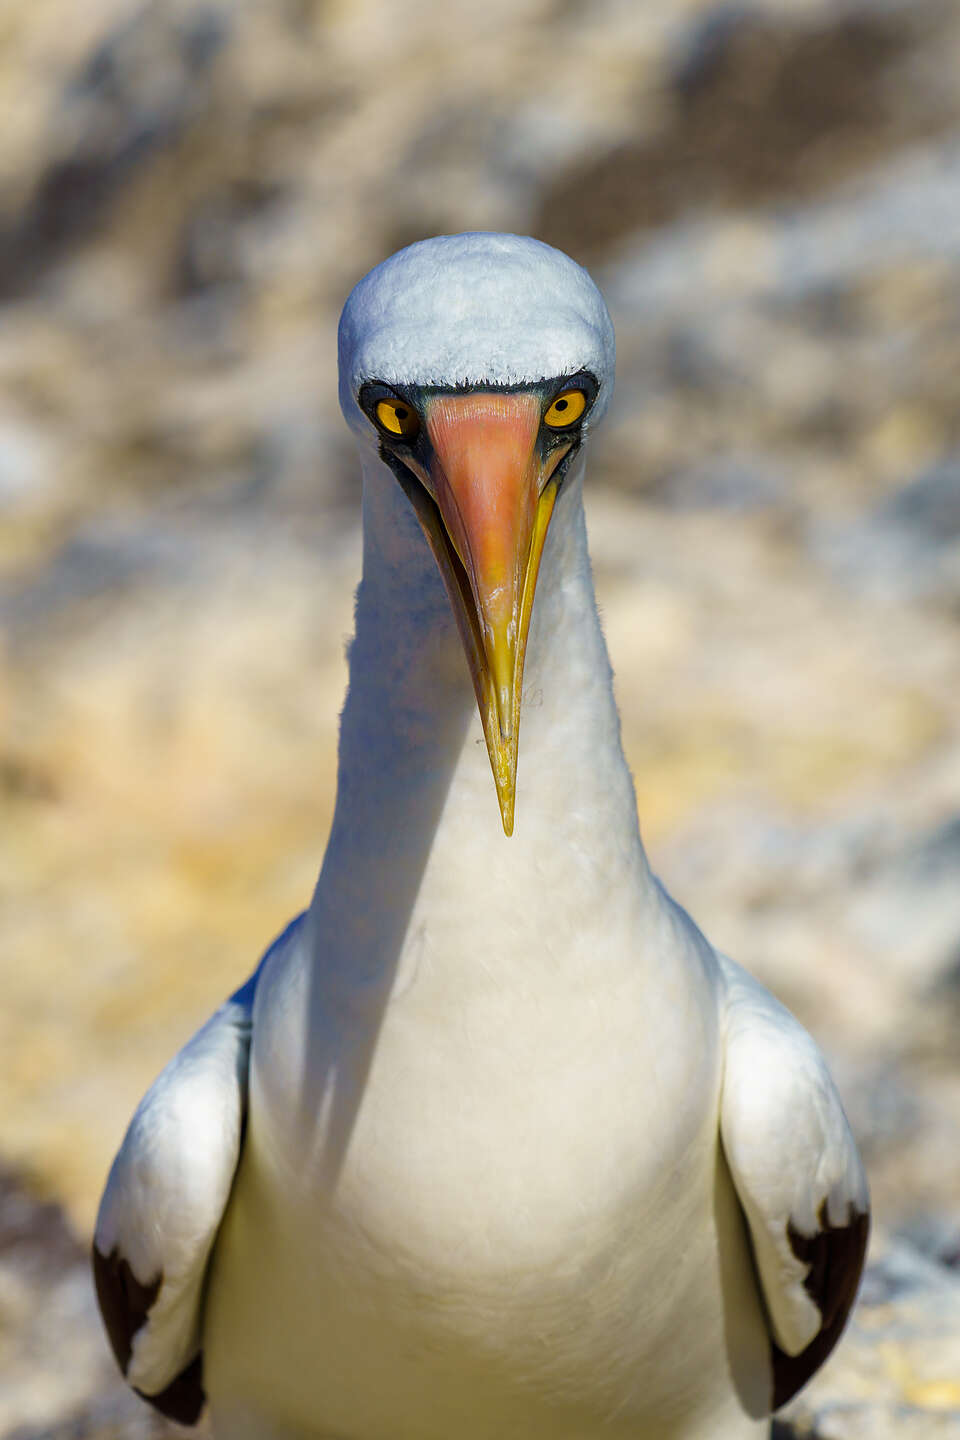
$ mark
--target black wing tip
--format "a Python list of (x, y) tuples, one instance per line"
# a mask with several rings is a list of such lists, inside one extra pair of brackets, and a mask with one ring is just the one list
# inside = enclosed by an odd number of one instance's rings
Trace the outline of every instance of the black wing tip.
[[(110, 1344), (121, 1371), (126, 1378), (130, 1361), (134, 1337), (146, 1321), (162, 1285), (163, 1273), (145, 1285), (138, 1281), (130, 1265), (116, 1247), (106, 1256), (94, 1245), (92, 1252), (92, 1265), (97, 1299)], [(206, 1399), (202, 1383), (202, 1352), (158, 1395), (148, 1395), (134, 1387), (138, 1395), (169, 1418), (185, 1425), (195, 1425), (203, 1409)]]
[(203, 1357), (201, 1351), (180, 1374), (159, 1394), (149, 1395), (136, 1388), (137, 1394), (166, 1417), (184, 1426), (194, 1426), (201, 1416), (206, 1400), (203, 1384)]
[(789, 1221), (787, 1234), (794, 1256), (810, 1266), (803, 1286), (820, 1311), (822, 1318), (821, 1328), (807, 1347), (797, 1356), (788, 1355), (771, 1342), (773, 1380), (773, 1410), (778, 1409), (793, 1397), (821, 1366), (840, 1338), (855, 1299), (866, 1253), (870, 1222), (869, 1210), (860, 1211), (852, 1202), (848, 1208), (846, 1221), (840, 1225), (830, 1225), (825, 1199), (817, 1215), (819, 1228), (813, 1236), (804, 1235)]

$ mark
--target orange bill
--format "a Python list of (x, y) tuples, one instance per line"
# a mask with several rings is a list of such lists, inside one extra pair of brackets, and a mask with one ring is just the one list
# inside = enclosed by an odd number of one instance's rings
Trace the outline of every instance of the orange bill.
[(520, 712), (525, 651), (541, 555), (556, 496), (555, 471), (570, 445), (558, 445), (540, 458), (541, 400), (535, 393), (475, 392), (431, 396), (426, 405), (426, 427), (433, 454), (428, 467), (412, 466), (429, 494), (408, 490), (444, 578), (459, 627), (472, 676), (506, 835), (513, 831)]

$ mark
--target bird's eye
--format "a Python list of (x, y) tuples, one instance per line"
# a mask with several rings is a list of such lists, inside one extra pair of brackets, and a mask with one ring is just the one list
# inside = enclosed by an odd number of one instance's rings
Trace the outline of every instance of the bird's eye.
[(412, 441), (419, 430), (419, 417), (414, 407), (401, 399), (381, 399), (376, 406), (376, 418), (381, 427), (390, 434)]
[(554, 399), (544, 415), (544, 422), (549, 428), (556, 429), (568, 428), (581, 418), (587, 406), (587, 397), (584, 391), (579, 389), (573, 389), (562, 392)]

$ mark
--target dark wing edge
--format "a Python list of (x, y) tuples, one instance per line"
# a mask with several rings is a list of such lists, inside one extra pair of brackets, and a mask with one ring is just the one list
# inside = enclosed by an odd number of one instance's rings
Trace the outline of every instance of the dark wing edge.
[[(162, 1273), (146, 1286), (137, 1280), (129, 1264), (115, 1249), (105, 1257), (94, 1244), (92, 1251), (92, 1266), (97, 1297), (105, 1328), (115, 1357), (123, 1375), (127, 1375), (135, 1336), (146, 1322), (160, 1292), (163, 1281)], [(179, 1374), (158, 1394), (150, 1395), (135, 1387), (136, 1393), (168, 1418), (186, 1426), (196, 1425), (206, 1401), (202, 1380), (202, 1352), (199, 1352)]]
[(773, 1382), (773, 1410), (781, 1408), (799, 1391), (819, 1368), (838, 1342), (855, 1301), (864, 1264), (870, 1228), (869, 1212), (860, 1210), (852, 1204), (848, 1206), (846, 1223), (834, 1226), (830, 1223), (825, 1199), (818, 1212), (819, 1230), (812, 1236), (805, 1235), (790, 1222), (787, 1227), (787, 1238), (797, 1260), (810, 1266), (803, 1287), (822, 1315), (821, 1328), (805, 1349), (795, 1356), (788, 1355), (771, 1340)]

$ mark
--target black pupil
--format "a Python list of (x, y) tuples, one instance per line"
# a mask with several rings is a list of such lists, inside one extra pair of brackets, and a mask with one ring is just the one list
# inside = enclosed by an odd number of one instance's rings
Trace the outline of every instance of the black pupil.
[(567, 408), (569, 403), (567, 399), (560, 399), (555, 402), (555, 407), (558, 411), (562, 411)]
[(405, 421), (409, 415), (409, 411), (405, 408), (401, 406), (397, 406), (395, 411), (397, 419), (401, 422)]

